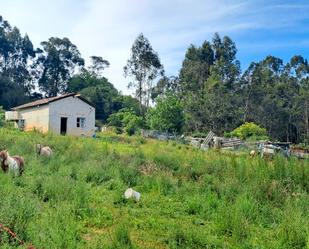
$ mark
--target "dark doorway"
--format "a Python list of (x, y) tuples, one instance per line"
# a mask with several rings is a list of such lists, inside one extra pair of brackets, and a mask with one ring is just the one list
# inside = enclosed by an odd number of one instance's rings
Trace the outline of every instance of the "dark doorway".
[(61, 117), (60, 132), (61, 135), (66, 135), (67, 131), (67, 117)]

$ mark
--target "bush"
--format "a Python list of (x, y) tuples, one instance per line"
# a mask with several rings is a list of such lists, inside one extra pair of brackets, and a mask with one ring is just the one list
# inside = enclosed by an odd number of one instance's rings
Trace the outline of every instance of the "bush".
[(200, 138), (206, 138), (208, 134), (209, 133), (199, 132), (194, 132), (190, 135), (193, 137)]
[(0, 107), (0, 127), (3, 127), (5, 123), (5, 111), (1, 105)]
[(255, 140), (264, 139), (268, 139), (266, 129), (261, 127), (258, 125), (252, 122), (247, 122), (230, 132), (225, 134), (226, 137), (238, 137), (242, 139), (253, 138), (257, 139)]
[(116, 229), (115, 234), (115, 235), (113, 243), (113, 248), (120, 248), (122, 249), (127, 248), (129, 249), (134, 248), (131, 241), (129, 233), (129, 231), (126, 226), (122, 225), (121, 225)]
[(151, 129), (166, 132), (175, 132), (179, 133), (181, 131), (184, 124), (184, 117), (183, 108), (179, 100), (176, 96), (172, 95), (167, 95), (167, 96), (159, 98), (155, 107), (149, 110), (146, 116), (147, 123)]
[(129, 112), (124, 115), (123, 120), (124, 128), (125, 132), (129, 135), (134, 135), (137, 131), (138, 129), (142, 127), (142, 118), (132, 113)]
[(132, 135), (134, 134), (142, 127), (143, 123), (142, 118), (136, 115), (133, 110), (127, 109), (121, 109), (120, 111), (111, 115), (108, 119), (109, 125), (116, 127), (117, 134), (118, 133), (122, 133), (124, 130), (128, 135)]

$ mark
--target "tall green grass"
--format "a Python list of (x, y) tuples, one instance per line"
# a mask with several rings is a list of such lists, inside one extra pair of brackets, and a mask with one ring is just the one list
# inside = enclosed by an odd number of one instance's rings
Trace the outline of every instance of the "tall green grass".
[[(24, 157), (26, 161), (25, 174), (21, 177), (0, 173), (0, 222), (17, 233), (19, 238), (40, 248), (239, 248), (309, 248), (309, 162), (292, 158), (288, 159), (277, 157), (269, 161), (258, 158), (251, 159), (245, 154), (227, 154), (216, 151), (203, 152), (174, 142), (161, 142), (142, 138), (100, 134), (97, 139), (55, 136), (51, 134), (25, 133), (13, 130), (0, 129), (0, 148), (7, 148), (11, 154), (18, 154)], [(52, 158), (41, 158), (35, 154), (35, 143), (48, 144), (55, 152)], [(0, 230), (0, 248), (19, 248), (18, 243), (4, 232)], [(123, 194), (128, 187), (132, 187), (143, 195), (140, 202), (124, 199)]]

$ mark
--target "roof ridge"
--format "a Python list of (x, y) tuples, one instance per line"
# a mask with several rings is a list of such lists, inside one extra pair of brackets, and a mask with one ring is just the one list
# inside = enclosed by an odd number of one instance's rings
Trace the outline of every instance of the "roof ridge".
[(14, 110), (29, 108), (34, 106), (38, 106), (48, 104), (54, 101), (62, 99), (68, 97), (72, 96), (76, 96), (78, 94), (74, 93), (69, 93), (58, 96), (50, 97), (41, 99), (26, 103), (22, 105), (20, 105), (12, 108), (10, 109)]

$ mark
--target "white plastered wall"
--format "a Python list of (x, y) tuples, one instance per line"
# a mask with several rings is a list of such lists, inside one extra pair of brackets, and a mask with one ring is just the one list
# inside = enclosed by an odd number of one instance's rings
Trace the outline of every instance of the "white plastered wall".
[(18, 110), (19, 115), (19, 119), (21, 119), (25, 120), (25, 125), (24, 130), (27, 131), (31, 130), (36, 129), (42, 132), (48, 132), (49, 126), (49, 110), (48, 105), (44, 105), (40, 106)]
[[(61, 117), (67, 117), (67, 134), (69, 135), (82, 136), (80, 135), (91, 136), (95, 133), (95, 108), (91, 106), (85, 102), (76, 97), (71, 96), (71, 97), (64, 98), (56, 101), (49, 104), (49, 120), (50, 118), (49, 126), (49, 130), (57, 134), (60, 134), (60, 127)], [(82, 117), (86, 119), (86, 124), (85, 128), (77, 127), (77, 117)]]

